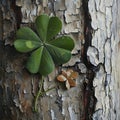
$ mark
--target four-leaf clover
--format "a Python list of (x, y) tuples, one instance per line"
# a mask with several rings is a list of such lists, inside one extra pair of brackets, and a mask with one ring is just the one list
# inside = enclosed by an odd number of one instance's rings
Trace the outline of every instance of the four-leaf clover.
[(39, 72), (40, 74), (45, 76), (52, 72), (54, 70), (55, 64), (63, 64), (69, 61), (71, 57), (71, 52), (74, 47), (74, 42), (72, 38), (68, 36), (64, 36), (55, 38), (56, 35), (60, 32), (62, 27), (62, 23), (60, 19), (57, 17), (50, 17), (46, 15), (41, 15), (36, 18), (35, 25), (37, 33), (36, 33), (31, 29), (28, 27), (23, 27), (18, 30), (16, 34), (17, 39), (15, 40), (14, 45), (17, 51), (25, 53), (29, 52), (33, 51), (32, 52), (27, 62), (26, 67), (31, 73), (37, 73)]

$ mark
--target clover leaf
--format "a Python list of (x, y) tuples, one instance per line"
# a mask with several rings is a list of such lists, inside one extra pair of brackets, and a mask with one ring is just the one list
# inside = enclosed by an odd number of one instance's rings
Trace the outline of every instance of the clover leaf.
[(31, 73), (37, 73), (39, 72), (40, 74), (45, 76), (52, 72), (54, 70), (55, 64), (63, 64), (69, 61), (71, 57), (71, 52), (74, 47), (74, 42), (72, 38), (68, 36), (64, 36), (56, 38), (55, 38), (57, 34), (61, 31), (62, 25), (62, 24), (61, 20), (57, 17), (50, 17), (46, 15), (41, 15), (37, 17), (35, 23), (37, 33), (36, 33), (31, 29), (28, 27), (23, 27), (18, 30), (16, 34), (17, 39), (15, 40), (14, 45), (17, 51), (24, 53), (31, 52), (32, 52), (27, 62), (26, 67)]

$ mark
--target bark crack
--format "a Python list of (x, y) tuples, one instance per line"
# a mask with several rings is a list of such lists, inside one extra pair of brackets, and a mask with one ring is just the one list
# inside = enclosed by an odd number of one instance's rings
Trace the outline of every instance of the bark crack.
[(17, 30), (18, 28), (19, 30), (20, 26), (22, 19), (21, 7), (17, 6), (16, 4), (16, 0), (11, 2), (11, 6), (14, 12), (17, 26)]
[(87, 52), (90, 45), (91, 47), (92, 34), (93, 30), (91, 26), (91, 17), (89, 13), (88, 6), (88, 0), (82, 0), (83, 5), (84, 17), (84, 34), (85, 42), (84, 47), (82, 53), (83, 63), (86, 65), (87, 69), (87, 75), (86, 79), (84, 83), (84, 87), (83, 91), (84, 97), (84, 115), (83, 120), (92, 120), (92, 116), (95, 110), (96, 99), (94, 93), (93, 81), (95, 74), (95, 70), (98, 68), (96, 67), (90, 63), (89, 59), (87, 55)]

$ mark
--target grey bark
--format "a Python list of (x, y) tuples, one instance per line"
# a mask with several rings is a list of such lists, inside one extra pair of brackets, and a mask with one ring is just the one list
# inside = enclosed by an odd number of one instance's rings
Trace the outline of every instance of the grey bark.
[[(87, 1), (77, 0), (18, 0), (14, 1), (6, 0), (2, 0), (0, 3), (0, 71), (0, 119), (3, 120), (47, 120), (87, 120), (91, 119), (96, 120), (120, 120), (120, 94), (120, 90), (119, 73), (120, 75), (119, 62), (120, 58), (119, 51), (120, 53), (119, 46), (120, 48), (119, 39), (119, 21), (120, 15), (119, 10), (120, 0), (89, 0), (87, 5)], [(19, 53), (14, 49), (13, 44), (15, 37), (15, 33), (18, 28), (24, 26), (29, 26), (34, 29), (34, 21), (36, 17), (43, 13), (45, 13), (51, 16), (56, 15), (62, 20), (63, 26), (62, 30), (60, 34), (69, 35), (74, 38), (75, 42), (75, 48), (72, 52), (73, 55), (71, 60), (68, 63), (56, 68), (56, 70), (44, 79), (44, 90), (53, 86), (56, 86), (56, 89), (50, 91), (40, 98), (38, 102), (38, 113), (32, 112), (33, 106), (34, 98), (36, 94), (39, 87), (38, 84), (40, 79), (41, 79), (40, 75), (32, 75), (25, 69), (24, 65), (28, 55), (23, 54)], [(56, 77), (62, 69), (67, 69), (71, 68), (79, 72), (79, 76), (76, 81), (77, 82), (77, 86), (69, 90), (65, 90), (65, 89), (61, 84), (56, 81)], [(94, 86), (96, 100), (96, 107), (93, 99), (95, 99), (90, 93)], [(95, 106), (95, 111), (93, 115), (88, 113), (92, 112), (91, 111), (90, 106), (94, 107)], [(91, 22), (92, 30), (88, 23)], [(88, 73), (93, 77), (88, 77)], [(89, 83), (92, 86), (89, 89)], [(82, 56), (83, 52), (85, 55)], [(85, 86), (82, 84), (85, 83)], [(92, 75), (94, 71), (94, 75)]]
[(99, 66), (99, 70), (97, 72), (96, 70), (96, 75), (94, 79), (93, 84), (95, 88), (95, 97), (97, 98), (97, 102), (95, 110), (95, 112), (93, 115), (93, 120), (119, 120), (120, 118), (120, 86), (119, 77), (120, 73), (119, 64), (120, 55), (119, 46), (120, 36), (119, 38), (120, 24), (120, 14), (119, 10), (120, 0), (89, 0), (89, 11), (92, 19), (92, 23), (91, 24), (93, 29), (92, 44), (89, 48), (88, 51), (88, 55), (92, 64), (96, 65), (94, 66)]

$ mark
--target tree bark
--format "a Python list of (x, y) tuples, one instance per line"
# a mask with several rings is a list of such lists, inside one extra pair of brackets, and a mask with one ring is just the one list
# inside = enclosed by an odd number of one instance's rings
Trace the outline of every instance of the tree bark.
[[(41, 0), (18, 0), (14, 1), (8, 0), (2, 0), (0, 3), (0, 54), (0, 74), (1, 72), (0, 79), (0, 119), (3, 120), (28, 120), (26, 119), (33, 120), (74, 120), (85, 119), (85, 114), (84, 107), (87, 107), (83, 103), (84, 98), (83, 91), (83, 83), (86, 77), (86, 73), (87, 69), (84, 63), (82, 62), (81, 53), (84, 43), (84, 17), (82, 4), (82, 0), (75, 0), (77, 1), (71, 0)], [(39, 99), (38, 104), (38, 111), (36, 114), (33, 110), (34, 106), (34, 98), (36, 95), (39, 88), (39, 81), (41, 80), (41, 76), (39, 74), (33, 75), (26, 70), (24, 66), (28, 55), (19, 53), (14, 49), (13, 44), (15, 37), (16, 30), (23, 26), (28, 26), (34, 29), (34, 24), (35, 18), (39, 15), (44, 13), (51, 16), (53, 15), (58, 17), (62, 20), (63, 26), (62, 30), (60, 34), (66, 35), (70, 35), (74, 39), (75, 43), (75, 47), (72, 53), (73, 55), (71, 59), (68, 63), (58, 67), (57, 66), (54, 72), (44, 79), (44, 90), (45, 90), (54, 86), (56, 88), (48, 92)], [(71, 69), (75, 70), (79, 73), (79, 77), (76, 80), (77, 86), (68, 90), (60, 83), (56, 81), (56, 76), (64, 69)]]
[(120, 0), (89, 0), (89, 4), (88, 4), (91, 17), (92, 21), (91, 23), (93, 30), (92, 39), (92, 43), (90, 47), (88, 49), (88, 55), (92, 64), (99, 67), (98, 71), (96, 71), (96, 74), (93, 81), (93, 85), (95, 88), (95, 96), (97, 100), (96, 109), (95, 107), (95, 112), (93, 115), (93, 120), (119, 120), (120, 118), (120, 96), (119, 92), (120, 90), (119, 73), (120, 75), (119, 62), (120, 56), (119, 45), (120, 37), (119, 39), (120, 23), (120, 14), (119, 10)]
[[(120, 53), (119, 26), (120, 28), (119, 21), (120, 15), (119, 10), (120, 0), (52, 0), (18, 0), (14, 1), (8, 0), (2, 0), (0, 3), (0, 120), (68, 120), (120, 120), (120, 114), (119, 112), (120, 108), (120, 90), (119, 73), (120, 75), (119, 62), (120, 58), (119, 51)], [(55, 16), (59, 17), (62, 21), (63, 25), (60, 35), (69, 35), (74, 39), (75, 43), (75, 47), (72, 53), (72, 58), (68, 63), (58, 67), (49, 75), (44, 79), (44, 84), (43, 89), (46, 90), (54, 86), (56, 88), (48, 92), (39, 98), (38, 105), (38, 111), (37, 113), (33, 111), (34, 105), (34, 99), (36, 95), (39, 88), (39, 81), (41, 80), (41, 76), (38, 74), (33, 75), (28, 72), (24, 66), (29, 55), (17, 52), (13, 46), (13, 43), (15, 39), (15, 34), (18, 29), (23, 26), (28, 26), (34, 29), (34, 22), (36, 17), (44, 13), (50, 16)], [(67, 69), (72, 69), (78, 72), (79, 76), (76, 80), (77, 86), (70, 89), (66, 90), (65, 86), (57, 81), (56, 77), (61, 71)]]

